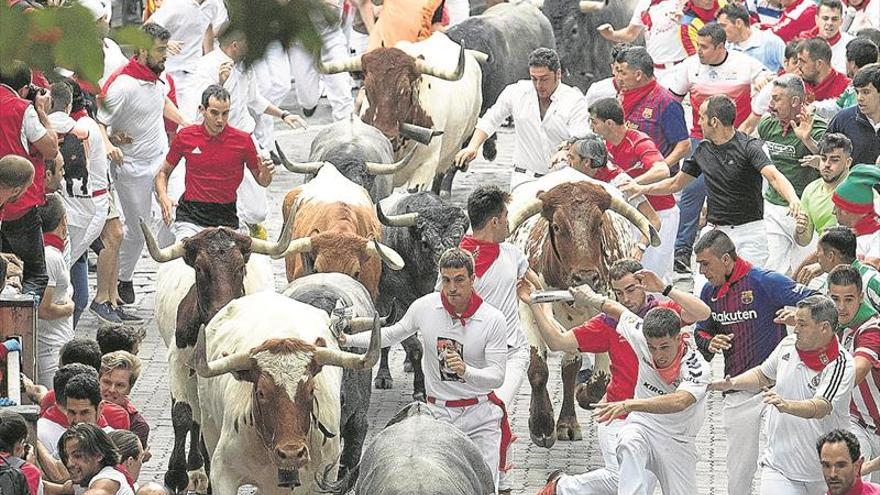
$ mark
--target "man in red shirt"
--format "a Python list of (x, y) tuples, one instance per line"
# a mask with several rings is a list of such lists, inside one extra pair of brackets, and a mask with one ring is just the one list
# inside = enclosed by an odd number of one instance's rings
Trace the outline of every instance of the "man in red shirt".
[(816, 3), (812, 0), (781, 0), (779, 3), (784, 9), (780, 18), (775, 24), (769, 26), (764, 24), (761, 29), (769, 29), (787, 43), (798, 36), (804, 31), (808, 31), (814, 28), (816, 24), (816, 18), (817, 8)]
[(861, 454), (859, 442), (851, 432), (837, 429), (827, 433), (820, 438), (817, 443), (817, 449), (825, 480), (828, 487), (828, 495), (880, 495), (880, 485), (862, 481), (861, 476), (861, 468), (864, 460)]
[[(623, 108), (616, 98), (607, 98), (596, 101), (589, 109), (591, 128), (605, 139), (606, 146), (613, 163), (633, 177), (638, 184), (650, 184), (668, 178), (670, 174), (669, 166), (651, 138), (643, 132), (628, 128), (625, 124)], [(661, 244), (657, 248), (643, 244), (638, 246), (643, 252), (641, 259), (643, 265), (663, 278), (671, 278), (673, 269), (674, 246), (679, 220), (679, 210), (673, 195), (647, 195), (648, 200), (660, 218), (660, 227)]]
[(798, 48), (798, 69), (806, 85), (808, 103), (818, 102), (831, 99), (836, 100), (847, 88), (850, 84), (850, 79), (833, 68), (831, 63), (832, 57), (832, 49), (826, 40), (822, 38), (812, 38), (801, 42)]
[[(638, 358), (629, 343), (614, 330), (618, 321), (603, 313), (598, 314), (580, 326), (567, 331), (553, 318), (550, 304), (532, 304), (530, 295), (534, 287), (525, 279), (518, 284), (518, 295), (523, 302), (528, 304), (535, 318), (536, 325), (549, 349), (555, 351), (575, 351), (596, 353), (609, 352), (611, 377), (603, 402), (617, 402), (633, 398), (638, 372)], [(669, 308), (681, 315), (683, 327), (711, 316), (709, 307), (692, 294), (674, 289), (654, 273), (644, 269), (635, 259), (624, 259), (616, 261), (608, 271), (612, 288), (618, 301), (631, 311), (642, 317), (655, 307)], [(584, 493), (616, 493), (618, 488), (617, 434), (624, 423), (624, 416), (606, 423), (598, 423), (599, 442), (606, 468), (574, 476), (562, 476), (556, 486), (556, 495)], [(661, 301), (647, 292), (661, 293), (672, 299)], [(653, 476), (651, 476), (647, 493), (653, 493)]]
[(245, 166), (249, 169), (260, 186), (266, 187), (271, 183), (274, 167), (270, 161), (262, 161), (259, 157), (251, 136), (228, 125), (230, 102), (230, 93), (220, 85), (210, 85), (202, 94), (200, 110), (204, 119), (203, 123), (190, 126), (179, 131), (155, 179), (156, 192), (166, 225), (171, 225), (173, 203), (167, 193), (169, 176), (181, 159), (186, 157), (185, 189), (177, 206), (176, 216), (172, 231), (178, 239), (190, 236), (207, 227), (226, 226), (235, 229), (240, 228), (236, 208), (236, 192), (243, 178)]

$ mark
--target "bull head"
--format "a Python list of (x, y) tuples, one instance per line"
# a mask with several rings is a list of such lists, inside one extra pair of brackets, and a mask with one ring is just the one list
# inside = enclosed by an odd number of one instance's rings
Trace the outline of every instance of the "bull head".
[[(463, 76), (465, 67), (465, 48), (462, 44), (456, 69), (451, 71), (447, 69), (442, 69), (435, 67), (424, 60), (419, 58), (412, 58), (419, 73), (451, 81), (457, 81)], [(344, 72), (358, 72), (363, 71), (363, 62), (361, 56), (356, 56), (344, 60), (331, 62), (324, 64), (320, 59), (320, 57), (316, 58), (316, 67), (318, 71), (324, 74), (334, 74)], [(379, 52), (383, 50), (400, 50), (395, 48), (379, 48), (373, 52)]]
[(417, 212), (390, 216), (386, 216), (382, 210), (380, 202), (376, 202), (376, 208), (377, 216), (381, 224), (391, 227), (411, 227), (417, 224), (419, 217), (419, 213)]
[[(364, 239), (354, 234), (343, 234), (331, 232), (321, 234), (317, 234), (313, 237), (307, 237), (299, 238), (290, 243), (289, 247), (285, 252), (273, 257), (275, 259), (282, 258), (292, 254), (305, 253), (313, 252), (317, 248), (316, 244), (320, 244), (321, 240), (329, 240), (328, 244), (339, 244), (340, 238), (347, 237), (352, 237), (348, 240), (349, 248), (353, 244), (357, 244), (358, 239)], [(391, 248), (376, 240), (366, 240), (365, 251), (367, 255), (378, 258), (393, 270), (401, 270), (404, 266), (404, 261), (400, 255)], [(342, 271), (342, 273), (348, 274), (354, 278), (358, 278), (356, 274), (352, 274)], [(293, 218), (292, 214), (289, 218)]]
[[(375, 175), (393, 175), (409, 165), (415, 153), (416, 149), (412, 148), (404, 157), (397, 161), (392, 163), (384, 163), (365, 161), (365, 166), (368, 173)], [(303, 162), (290, 162), (276, 141), (275, 145), (277, 153), (284, 167), (292, 173), (309, 174), (315, 174), (326, 164), (331, 164), (325, 161)], [(436, 132), (443, 133), (439, 131), (432, 131), (428, 129), (429, 133)]]

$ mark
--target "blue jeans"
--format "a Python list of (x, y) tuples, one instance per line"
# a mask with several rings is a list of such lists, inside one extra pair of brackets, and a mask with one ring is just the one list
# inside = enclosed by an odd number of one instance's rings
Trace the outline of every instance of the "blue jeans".
[(73, 315), (73, 327), (76, 328), (79, 319), (89, 302), (88, 269), (87, 252), (72, 264), (70, 271), (70, 278), (73, 289), (73, 300), (75, 307)]
[[(698, 233), (700, 214), (707, 195), (704, 174), (701, 175), (685, 187), (679, 200), (680, 220), (675, 245), (675, 257), (690, 259), (694, 242)], [(701, 140), (699, 139), (691, 138), (692, 154), (696, 149)]]

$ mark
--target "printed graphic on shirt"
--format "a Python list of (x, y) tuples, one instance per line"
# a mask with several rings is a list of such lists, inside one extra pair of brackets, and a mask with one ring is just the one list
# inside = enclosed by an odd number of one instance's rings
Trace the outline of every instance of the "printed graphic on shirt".
[(437, 339), (436, 348), (440, 371), (440, 376), (442, 381), (455, 381), (464, 382), (447, 364), (445, 355), (446, 355), (447, 350), (457, 353), (459, 356), (463, 356), (463, 344), (454, 339), (445, 337), (438, 337)]

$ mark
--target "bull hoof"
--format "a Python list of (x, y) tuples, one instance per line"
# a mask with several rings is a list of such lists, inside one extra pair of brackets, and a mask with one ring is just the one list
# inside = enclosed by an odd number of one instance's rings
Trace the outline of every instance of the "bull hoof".
[(575, 419), (574, 421), (560, 420), (556, 428), (556, 438), (561, 441), (582, 441), (582, 435), (580, 426)]
[(189, 482), (188, 490), (201, 495), (208, 493), (209, 480), (203, 468), (188, 472)]
[(601, 371), (597, 371), (588, 382), (578, 384), (575, 390), (575, 396), (578, 403), (581, 408), (591, 410), (593, 409), (592, 405), (601, 401), (605, 394), (610, 378), (607, 373)]
[(376, 389), (393, 389), (393, 380), (390, 373), (385, 372), (384, 374), (381, 369), (374, 380), (374, 385)]
[(538, 435), (530, 432), (530, 437), (532, 442), (537, 446), (549, 449), (555, 444), (556, 438), (554, 435)]
[(164, 477), (164, 482), (167, 488), (168, 487), (172, 494), (181, 494), (186, 492), (189, 484), (189, 479), (186, 471), (174, 469), (175, 470), (168, 470)]

